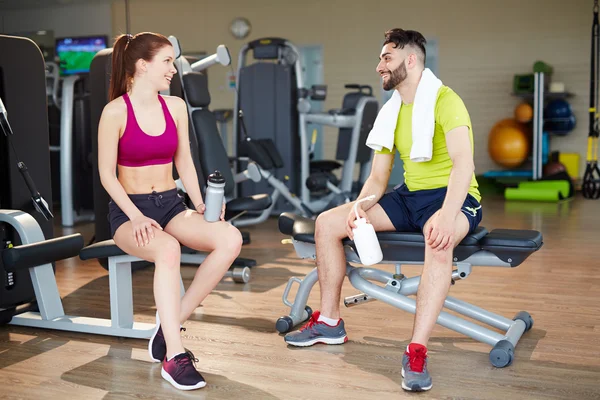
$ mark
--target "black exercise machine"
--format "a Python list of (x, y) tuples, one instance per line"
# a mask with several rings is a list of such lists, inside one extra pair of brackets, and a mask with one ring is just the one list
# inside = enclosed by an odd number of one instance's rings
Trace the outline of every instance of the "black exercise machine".
[(22, 315), (38, 312), (47, 318), (60, 317), (62, 306), (54, 277), (53, 261), (75, 256), (83, 246), (83, 239), (80, 234), (53, 239), (52, 212), (52, 193), (50, 181), (50, 161), (44, 61), (40, 50), (34, 42), (27, 38), (0, 35), (0, 60), (0, 169), (3, 173), (0, 178), (0, 283), (0, 323), (4, 324), (12, 320), (17, 324)]

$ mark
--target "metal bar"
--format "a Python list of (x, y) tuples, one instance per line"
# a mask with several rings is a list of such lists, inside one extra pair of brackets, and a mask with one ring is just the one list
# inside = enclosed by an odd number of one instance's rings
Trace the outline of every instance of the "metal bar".
[(533, 156), (532, 165), (532, 176), (533, 180), (537, 180), (537, 169), (538, 147), (538, 137), (537, 133), (539, 128), (539, 119), (540, 109), (538, 93), (539, 83), (539, 73), (536, 72), (534, 75), (534, 103), (533, 107), (534, 111), (533, 124), (533, 151), (532, 158)]
[(506, 331), (510, 328), (514, 321), (488, 311), (473, 305), (450, 296), (448, 296), (445, 301), (444, 305), (447, 309), (455, 311), (461, 314), (502, 330)]
[(74, 86), (77, 80), (79, 80), (79, 76), (75, 75), (63, 78), (61, 109), (60, 134), (60, 176), (61, 198), (61, 217), (63, 226), (70, 227), (74, 225), (73, 186), (72, 158), (73, 148), (73, 114), (74, 92)]
[(360, 134), (362, 126), (362, 121), (365, 107), (368, 102), (377, 101), (371, 97), (361, 97), (356, 107), (356, 110), (354, 126), (352, 130), (352, 134), (348, 156), (348, 157), (344, 162), (341, 181), (339, 187), (342, 191), (350, 193), (352, 191), (354, 171), (359, 145)]
[(536, 170), (537, 172), (536, 180), (542, 179), (543, 163), (543, 120), (544, 98), (544, 84), (545, 78), (544, 73), (540, 72), (539, 74), (538, 103), (538, 121), (537, 142), (537, 159), (535, 160), (537, 164)]

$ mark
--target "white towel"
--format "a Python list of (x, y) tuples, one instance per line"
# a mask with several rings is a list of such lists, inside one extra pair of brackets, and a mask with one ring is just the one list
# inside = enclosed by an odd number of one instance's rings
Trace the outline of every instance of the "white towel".
[[(410, 159), (415, 162), (425, 162), (431, 160), (433, 147), (433, 138), (435, 126), (434, 112), (438, 91), (442, 83), (429, 68), (425, 68), (420, 79), (415, 96), (412, 117), (412, 137), (413, 143), (411, 148)], [(392, 97), (386, 102), (379, 112), (365, 145), (375, 150), (379, 151), (385, 148), (391, 151), (394, 144), (394, 135), (402, 101), (399, 91), (394, 90)]]

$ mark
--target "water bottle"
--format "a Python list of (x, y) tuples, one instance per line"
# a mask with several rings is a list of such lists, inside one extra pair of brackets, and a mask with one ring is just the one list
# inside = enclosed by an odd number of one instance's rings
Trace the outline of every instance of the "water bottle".
[(204, 217), (206, 221), (211, 222), (219, 221), (222, 209), (224, 198), (225, 179), (217, 169), (213, 174), (209, 175), (207, 182), (207, 187), (205, 195), (205, 207)]
[(382, 250), (375, 231), (372, 225), (368, 223), (365, 218), (360, 218), (357, 209), (358, 203), (365, 201), (371, 200), (376, 196), (372, 195), (356, 202), (354, 206), (354, 211), (356, 215), (356, 219), (355, 222), (356, 228), (353, 228), (354, 241), (361, 263), (366, 266), (377, 264), (382, 261), (383, 257)]

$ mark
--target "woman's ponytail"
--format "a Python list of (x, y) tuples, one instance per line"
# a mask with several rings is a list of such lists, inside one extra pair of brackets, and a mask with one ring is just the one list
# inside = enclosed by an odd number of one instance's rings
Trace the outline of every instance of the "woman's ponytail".
[(127, 74), (125, 58), (125, 51), (129, 41), (131, 40), (132, 36), (124, 34), (117, 37), (113, 46), (112, 59), (112, 68), (109, 91), (110, 95), (109, 102), (121, 96), (127, 92)]

